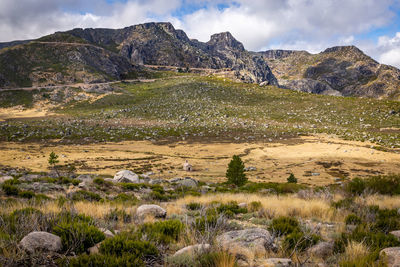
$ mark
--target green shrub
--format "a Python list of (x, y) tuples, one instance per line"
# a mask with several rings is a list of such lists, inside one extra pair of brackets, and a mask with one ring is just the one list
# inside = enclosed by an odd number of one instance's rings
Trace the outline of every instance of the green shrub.
[(72, 200), (75, 201), (81, 201), (85, 200), (92, 201), (99, 201), (102, 199), (100, 195), (96, 193), (84, 190), (79, 190), (81, 191), (74, 192), (71, 197)]
[(371, 227), (373, 231), (380, 231), (386, 233), (390, 233), (388, 232), (400, 229), (400, 216), (397, 211), (396, 209), (385, 209), (381, 210), (378, 210), (377, 213), (376, 217), (375, 222)]
[(135, 258), (143, 260), (147, 259), (151, 259), (157, 257), (159, 253), (157, 249), (154, 245), (149, 242), (139, 240), (137, 235), (127, 233), (123, 233), (115, 236), (111, 238), (105, 240), (100, 246), (99, 250), (101, 254), (108, 255), (112, 255), (121, 257), (128, 254)]
[(18, 193), (18, 196), (22, 198), (31, 199), (34, 197), (35, 197), (35, 193), (31, 191), (22, 191)]
[(186, 207), (187, 209), (192, 210), (197, 210), (201, 209), (201, 204), (193, 202), (192, 202), (186, 205)]
[[(285, 194), (294, 193), (298, 192), (300, 190), (308, 188), (306, 187), (308, 186), (292, 183), (271, 183), (273, 182), (265, 183), (260, 183), (248, 182), (247, 184), (239, 188), (239, 192), (243, 192), (254, 193), (259, 192), (262, 190), (271, 190), (271, 193)], [(227, 192), (233, 190), (226, 190)]]
[(138, 259), (135, 255), (125, 254), (121, 256), (107, 255), (97, 254), (91, 255), (83, 254), (76, 257), (62, 258), (58, 263), (59, 266), (72, 267), (79, 267), (83, 266), (94, 267), (120, 267), (124, 266), (131, 267), (146, 267), (145, 263), (139, 258)]
[(147, 188), (149, 187), (145, 184), (140, 184), (142, 183), (137, 184), (133, 183), (120, 183), (120, 185), (123, 189), (128, 190), (140, 190), (142, 188)]
[(332, 202), (332, 206), (337, 209), (343, 208), (344, 209), (350, 209), (350, 208), (354, 203), (354, 198), (344, 198), (346, 199), (339, 200), (336, 202)]
[(136, 203), (138, 199), (133, 195), (129, 195), (124, 193), (121, 193), (117, 195), (113, 200), (119, 202), (127, 202)]
[(260, 201), (252, 201), (249, 205), (249, 210), (253, 212), (260, 210), (262, 207), (262, 205)]
[(209, 229), (211, 228), (215, 228), (218, 222), (218, 218), (217, 215), (208, 214), (208, 215), (197, 218), (196, 219), (193, 225), (194, 228), (200, 232), (203, 233)]
[(246, 177), (244, 168), (244, 164), (241, 159), (238, 155), (234, 155), (231, 161), (228, 166), (227, 172), (226, 173), (226, 177), (228, 180), (228, 182), (237, 186), (241, 186), (245, 184), (247, 181), (247, 177)]
[(353, 225), (357, 225), (362, 223), (362, 219), (356, 215), (354, 214), (348, 214), (350, 215), (346, 216), (345, 221), (346, 225), (352, 224)]
[(58, 183), (63, 184), (73, 184), (75, 186), (79, 185), (80, 181), (81, 180), (76, 179), (72, 179), (67, 177), (60, 177)]
[(146, 235), (149, 239), (159, 243), (167, 244), (178, 241), (180, 234), (184, 228), (184, 224), (180, 220), (174, 219), (172, 220), (160, 221), (153, 223), (149, 223), (143, 224), (140, 228), (141, 233)]
[(2, 189), (7, 196), (18, 196), (19, 192), (19, 189), (14, 185), (6, 183), (3, 183), (2, 188)]
[(120, 210), (116, 208), (112, 210), (107, 214), (106, 214), (104, 219), (107, 221), (120, 221), (126, 223), (130, 223), (132, 220), (131, 215), (125, 212), (127, 211), (123, 210)]
[(273, 219), (271, 225), (269, 226), (269, 230), (275, 232), (280, 236), (282, 235), (286, 235), (290, 234), (294, 232), (301, 232), (298, 221), (296, 219), (289, 217), (281, 217)]
[(238, 202), (233, 201), (226, 204), (220, 204), (217, 208), (217, 212), (225, 215), (228, 217), (233, 217), (233, 215), (241, 213), (248, 213), (247, 208), (240, 208), (237, 203)]
[(53, 228), (53, 233), (57, 235), (61, 238), (64, 250), (69, 251), (73, 251), (78, 254), (85, 252), (89, 248), (100, 242), (105, 239), (105, 234), (96, 227), (85, 222), (80, 222), (76, 221), (71, 223), (67, 222), (63, 222), (58, 224)]
[(287, 177), (287, 182), (290, 183), (297, 183), (297, 179), (292, 172), (288, 178)]
[(359, 178), (354, 178), (345, 185), (345, 188), (349, 193), (359, 195), (363, 193), (366, 188), (366, 182), (363, 180)]
[[(178, 256), (174, 256), (167, 258), (167, 266), (174, 267), (215, 267), (222, 266), (222, 263), (227, 263), (223, 266), (232, 266), (236, 267), (235, 260), (234, 256), (224, 251), (215, 251), (211, 252), (205, 251), (202, 253), (198, 253), (193, 255), (185, 253)], [(228, 263), (235, 263), (232, 265)]]
[(300, 231), (295, 231), (291, 233), (286, 235), (285, 239), (283, 241), (283, 247), (288, 251), (290, 250), (303, 251), (312, 246), (316, 244), (320, 239), (320, 237), (314, 234), (306, 234)]

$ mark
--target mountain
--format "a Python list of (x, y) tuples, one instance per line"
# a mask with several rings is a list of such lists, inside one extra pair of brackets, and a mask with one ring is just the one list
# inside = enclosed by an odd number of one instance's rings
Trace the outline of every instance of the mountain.
[(274, 85), (289, 89), (319, 94), (381, 98), (400, 100), (400, 71), (396, 68), (378, 63), (354, 46), (342, 46), (329, 48), (318, 54), (311, 54), (305, 51), (271, 50), (260, 52), (247, 51), (241, 43), (228, 32), (213, 34), (208, 42), (202, 42), (189, 38), (184, 31), (175, 29), (171, 23), (146, 23), (119, 29), (75, 29), (64, 32), (58, 32), (35, 40), (0, 43), (0, 88), (26, 86), (45, 86), (55, 84), (84, 82), (85, 83), (101, 82), (126, 78), (134, 78), (144, 74), (148, 67), (163, 66), (187, 69), (194, 69), (216, 74), (238, 81), (268, 85)]
[(347, 96), (371, 97), (375, 98), (400, 99), (400, 72), (397, 68), (379, 63), (363, 53), (361, 50), (354, 46), (338, 46), (327, 49), (319, 54), (313, 54), (303, 51), (277, 50), (271, 50), (259, 53), (269, 65), (272, 71), (277, 78), (281, 87), (301, 91), (320, 94), (325, 94)]
[(171, 23), (146, 23), (121, 29), (76, 29), (65, 32), (59, 32), (27, 43), (14, 46), (9, 43), (0, 45), (7, 48), (0, 50), (0, 87), (12, 87), (19, 86), (44, 85), (64, 82), (68, 83), (80, 81), (87, 82), (100, 82), (134, 75), (137, 66), (148, 65), (154, 65), (212, 69), (227, 69), (226, 75), (231, 78), (250, 83), (260, 83), (277, 85), (277, 81), (266, 63), (261, 56), (253, 54), (245, 50), (243, 45), (239, 42), (229, 33), (214, 34), (209, 42), (203, 43), (196, 40), (190, 40), (183, 31), (175, 29)]

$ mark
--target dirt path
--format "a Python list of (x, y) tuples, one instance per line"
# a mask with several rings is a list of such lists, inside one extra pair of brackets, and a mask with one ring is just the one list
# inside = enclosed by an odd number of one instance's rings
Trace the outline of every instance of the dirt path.
[[(147, 141), (143, 141), (82, 145), (59, 146), (55, 147), (35, 144), (0, 143), (0, 164), (15, 167), (25, 167), (37, 171), (47, 170), (47, 159), (50, 152), (54, 151), (60, 155), (60, 164), (75, 163), (80, 173), (92, 173), (112, 175), (117, 171), (123, 169), (130, 169), (137, 172), (154, 172), (156, 177), (170, 178), (180, 176), (191, 176), (204, 181), (219, 181), (224, 180), (226, 167), (233, 154), (242, 154), (247, 167), (254, 166), (258, 170), (248, 172), (249, 179), (257, 181), (265, 181), (284, 182), (292, 171), (300, 182), (315, 185), (322, 185), (334, 183), (336, 178), (362, 176), (377, 174), (399, 173), (400, 167), (400, 154), (380, 151), (371, 148), (371, 144), (351, 141), (346, 141), (324, 135), (302, 137), (287, 144), (281, 143), (229, 143), (196, 144), (182, 142), (171, 145), (158, 145)], [(193, 164), (196, 171), (189, 173), (182, 171), (182, 164), (186, 159)]]

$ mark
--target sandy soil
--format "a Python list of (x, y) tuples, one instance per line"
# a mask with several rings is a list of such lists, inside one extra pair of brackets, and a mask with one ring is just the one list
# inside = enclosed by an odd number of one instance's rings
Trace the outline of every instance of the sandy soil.
[(34, 118), (43, 117), (50, 115), (53, 115), (46, 109), (48, 108), (41, 108), (37, 107), (37, 108), (26, 109), (22, 107), (18, 106), (10, 108), (0, 108), (0, 121), (4, 121), (8, 119)]
[[(205, 181), (220, 181), (224, 179), (227, 164), (233, 154), (241, 154), (246, 166), (254, 166), (258, 170), (248, 172), (248, 177), (255, 181), (268, 181), (285, 182), (290, 172), (294, 173), (301, 183), (320, 185), (334, 183), (336, 178), (373, 175), (378, 174), (398, 173), (400, 169), (400, 154), (375, 150), (370, 143), (347, 141), (325, 135), (318, 135), (283, 141), (279, 143), (192, 143), (182, 142), (165, 145), (154, 144), (148, 141), (139, 141), (84, 145), (57, 145), (0, 143), (0, 165), (29, 168), (33, 171), (43, 171), (48, 169), (47, 159), (50, 152), (55, 151), (60, 157), (60, 164), (66, 164), (75, 163), (80, 173), (95, 173), (113, 176), (117, 170), (126, 169), (144, 173), (150, 171), (155, 173), (153, 177), (159, 177), (167, 178), (189, 176)], [(182, 165), (186, 159), (194, 166), (195, 170), (189, 173), (182, 170)]]

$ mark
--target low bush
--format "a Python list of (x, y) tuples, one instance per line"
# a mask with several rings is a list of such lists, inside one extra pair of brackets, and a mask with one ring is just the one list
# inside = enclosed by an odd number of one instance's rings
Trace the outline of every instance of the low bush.
[(376, 215), (375, 222), (370, 229), (374, 231), (379, 231), (385, 233), (389, 233), (390, 231), (399, 230), (400, 228), (400, 216), (397, 211), (396, 209), (381, 209), (383, 210), (378, 210)]
[(194, 229), (195, 229), (201, 233), (208, 231), (208, 229), (212, 229), (216, 227), (218, 223), (218, 216), (213, 214), (207, 214), (209, 215), (198, 217), (200, 218), (196, 218), (194, 223), (193, 224)]
[(249, 205), (249, 209), (251, 212), (255, 212), (260, 210), (262, 207), (262, 205), (260, 201), (252, 201)]
[(186, 205), (186, 207), (189, 211), (190, 210), (197, 210), (201, 209), (201, 204), (193, 202), (189, 203)]
[(283, 194), (296, 193), (300, 190), (308, 188), (307, 187), (307, 186), (294, 183), (260, 183), (248, 182), (247, 184), (239, 188), (238, 192), (243, 192), (254, 193), (259, 192), (262, 190), (269, 190), (274, 193)]
[(269, 226), (269, 230), (276, 233), (278, 236), (286, 235), (290, 234), (294, 232), (301, 232), (298, 221), (294, 218), (288, 217), (281, 217), (273, 219), (271, 225)]
[(221, 213), (228, 217), (232, 217), (236, 214), (243, 213), (248, 213), (247, 208), (240, 208), (237, 203), (238, 202), (233, 201), (226, 204), (220, 204), (217, 208), (217, 212), (220, 213)]
[(179, 237), (181, 233), (184, 228), (184, 224), (180, 220), (172, 219), (173, 220), (160, 221), (153, 223), (147, 223), (143, 224), (140, 228), (140, 232), (148, 238), (148, 239), (158, 243), (167, 244), (178, 241)]
[(120, 183), (120, 185), (123, 189), (128, 190), (140, 190), (142, 188), (148, 188), (148, 185), (140, 183), (136, 184), (137, 183)]
[(230, 266), (234, 267), (237, 266), (235, 257), (227, 252), (223, 251), (205, 251), (205, 252), (192, 255), (188, 254), (182, 254), (178, 256), (173, 256), (167, 259), (166, 266), (175, 267), (211, 267)]
[[(103, 255), (121, 257), (126, 257), (128, 254), (131, 259), (139, 262), (143, 265), (143, 261), (156, 259), (160, 255), (157, 249), (154, 245), (147, 241), (141, 241), (138, 237), (138, 235), (127, 233), (123, 233), (115, 236), (111, 238), (105, 240), (100, 246), (99, 250)], [(125, 266), (124, 264), (120, 266)]]
[(131, 215), (125, 212), (127, 211), (123, 210), (120, 210), (116, 208), (116, 209), (111, 210), (108, 214), (106, 214), (104, 219), (107, 221), (120, 221), (126, 223), (130, 223), (132, 220)]
[(35, 197), (35, 193), (31, 191), (20, 191), (18, 194), (19, 197), (29, 199), (33, 199), (31, 198)]
[(350, 209), (350, 208), (354, 203), (354, 198), (346, 198), (339, 200), (336, 202), (332, 202), (332, 206), (337, 209)]
[(15, 185), (6, 183), (3, 183), (2, 188), (2, 189), (7, 196), (18, 196), (19, 192), (19, 190)]
[(102, 199), (100, 195), (96, 193), (84, 190), (80, 190), (80, 191), (75, 192), (71, 195), (71, 199), (74, 201), (81, 201), (85, 200), (92, 201), (99, 201)]
[(350, 215), (346, 216), (345, 220), (345, 224), (348, 225), (357, 225), (362, 223), (362, 219), (356, 215), (354, 214), (348, 214)]
[(136, 257), (136, 255), (125, 254), (121, 256), (109, 255), (97, 254), (91, 255), (83, 254), (76, 257), (72, 257), (64, 258), (58, 261), (58, 266), (73, 267), (89, 266), (92, 267), (120, 267), (124, 266), (131, 267), (145, 267), (146, 265), (141, 259)]
[(304, 233), (300, 231), (294, 231), (293, 233), (287, 234), (283, 241), (283, 247), (288, 251), (292, 251), (294, 250), (299, 251), (303, 251), (312, 246), (316, 244), (317, 244), (320, 239), (320, 237), (319, 236), (314, 234)]
[(355, 178), (348, 182), (345, 186), (345, 190), (349, 193), (355, 195), (360, 195), (366, 190), (373, 193), (377, 193), (387, 195), (393, 195), (400, 194), (400, 175), (388, 175), (386, 176), (375, 176), (365, 179)]
[(132, 204), (137, 202), (139, 200), (133, 195), (129, 195), (125, 193), (121, 193), (116, 196), (115, 196), (113, 200), (117, 202), (128, 202), (132, 203)]
[(98, 228), (93, 225), (91, 225), (86, 222), (75, 221), (73, 222), (62, 222), (58, 224), (53, 228), (53, 233), (57, 235), (61, 238), (64, 250), (68, 252), (74, 252), (78, 254), (85, 252), (89, 248), (100, 242), (105, 239), (105, 235)]

